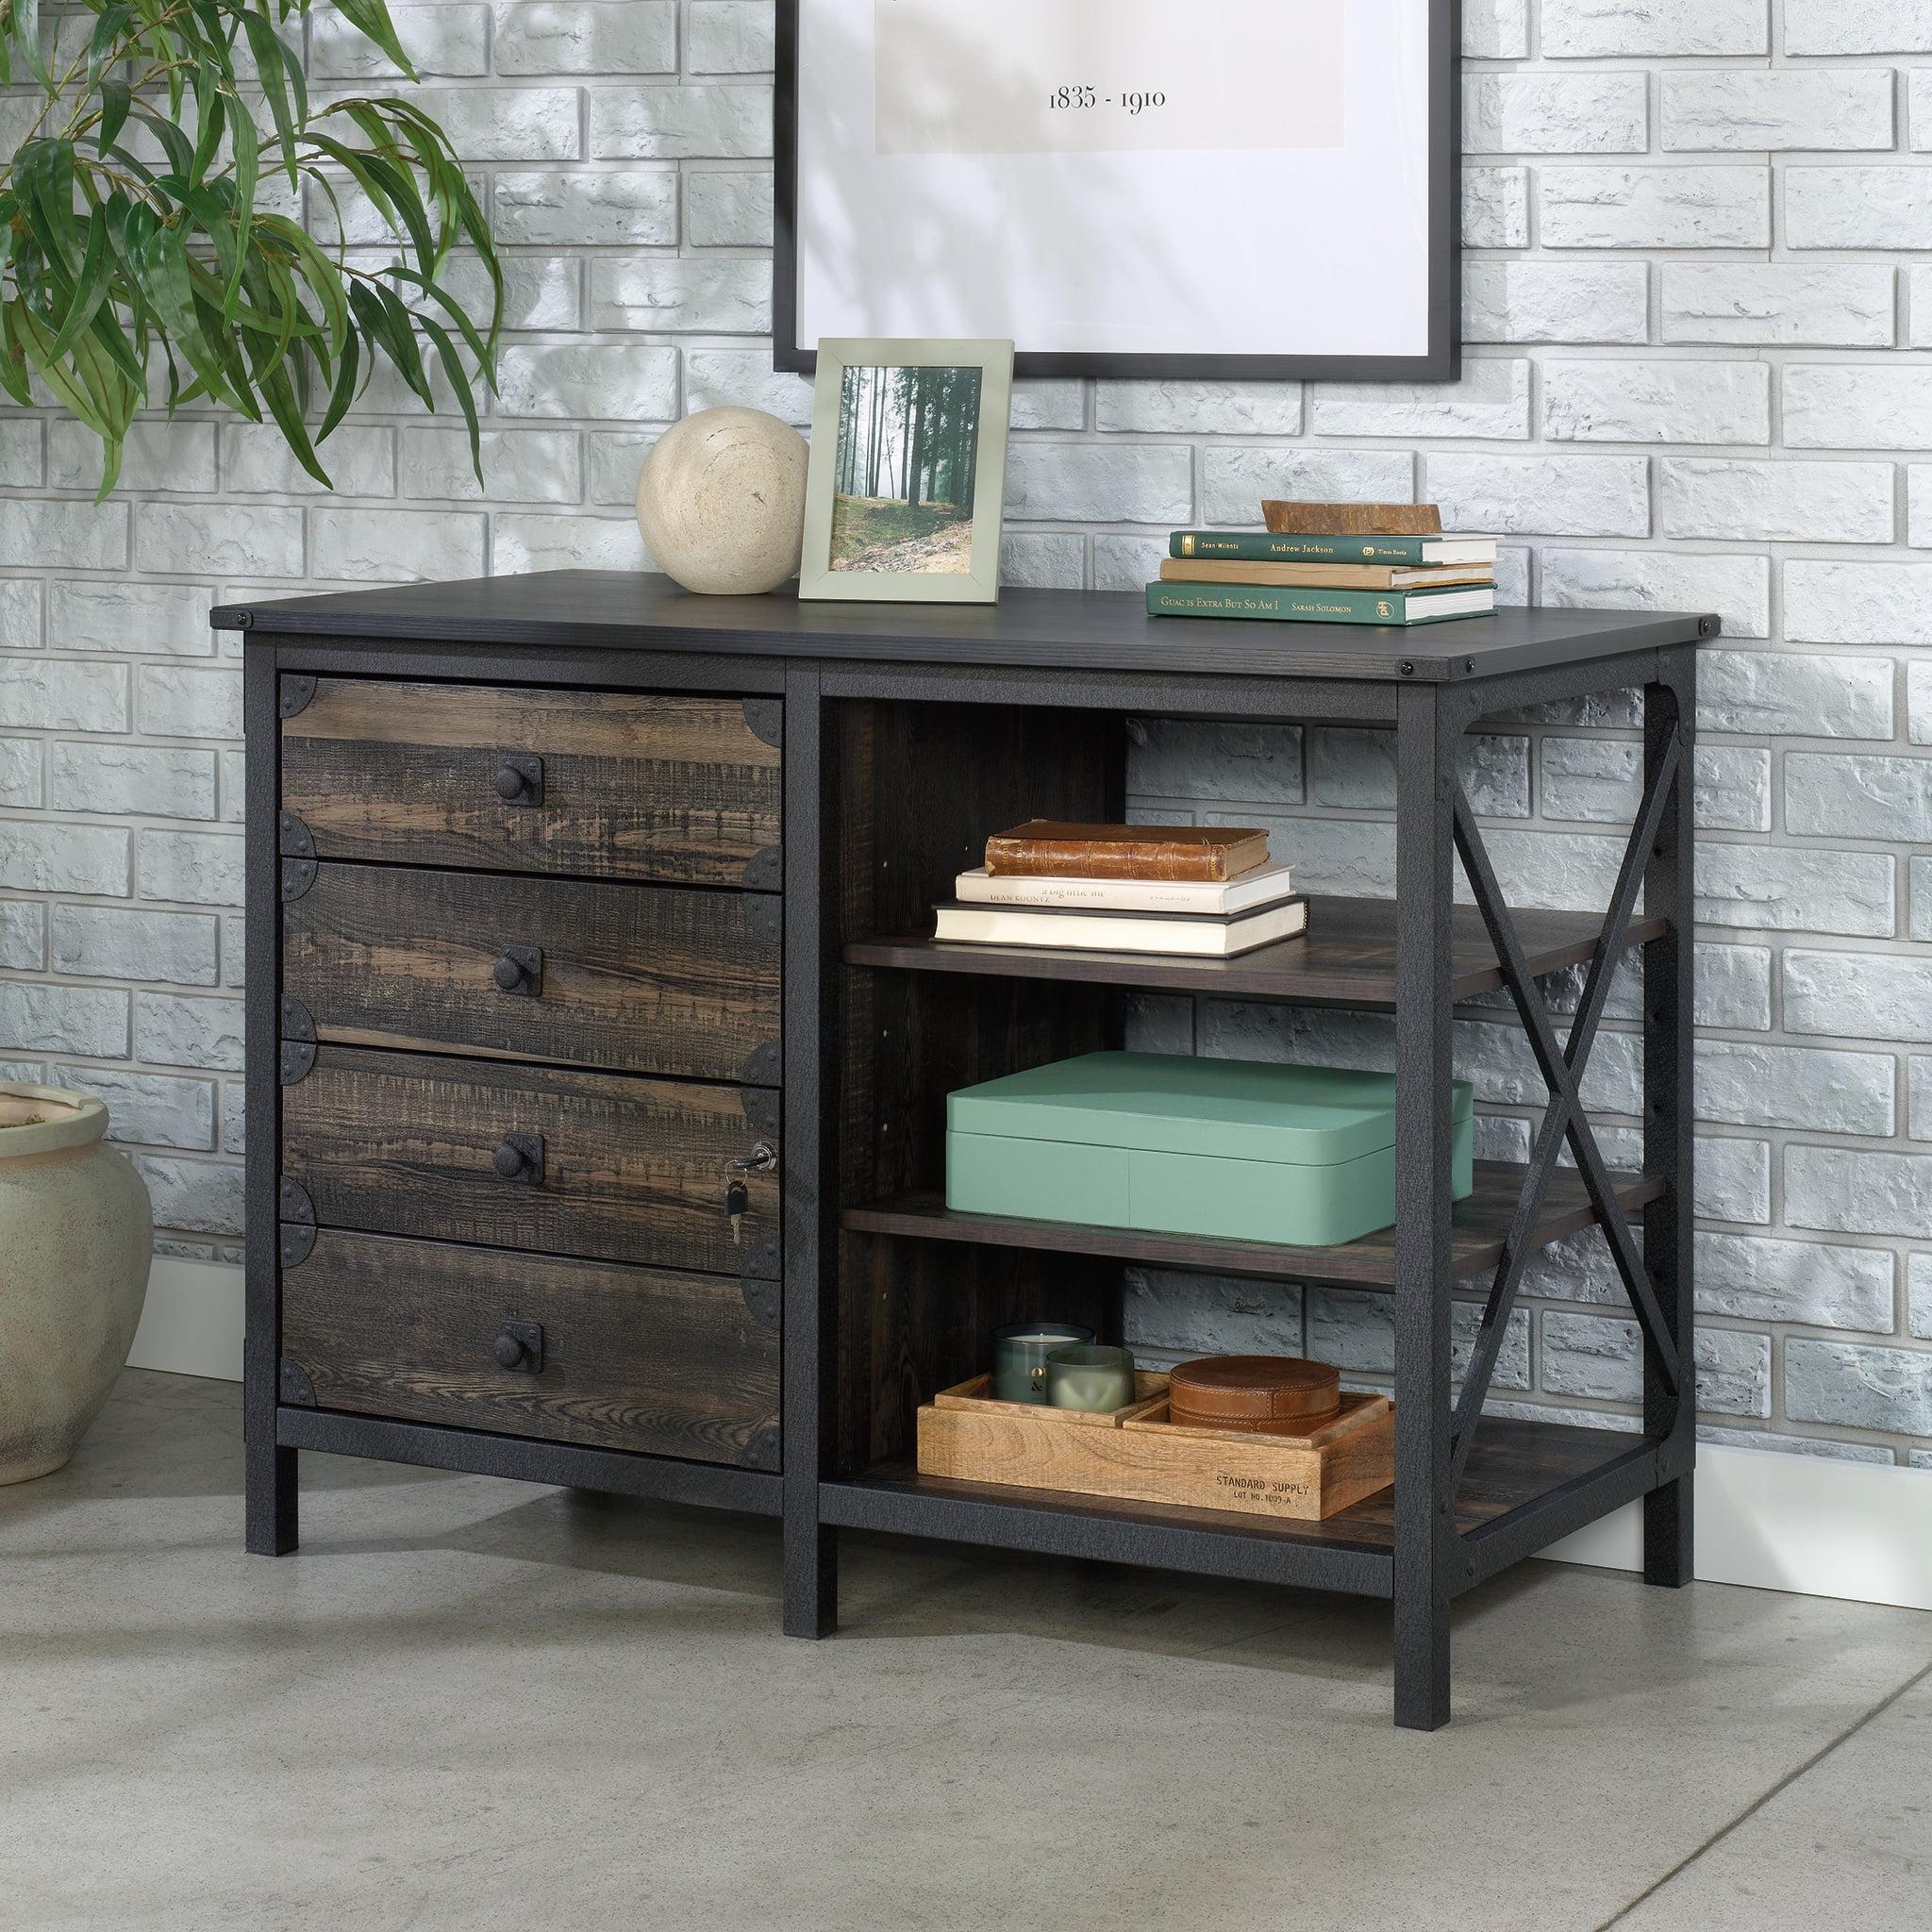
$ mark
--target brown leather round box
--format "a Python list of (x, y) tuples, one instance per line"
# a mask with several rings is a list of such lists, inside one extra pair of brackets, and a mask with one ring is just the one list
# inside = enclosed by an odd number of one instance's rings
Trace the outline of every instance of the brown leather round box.
[(1199, 1359), (1176, 1366), (1169, 1374), (1169, 1420), (1178, 1424), (1261, 1433), (1304, 1434), (1331, 1417), (1340, 1407), (1339, 1373), (1332, 1365), (1287, 1357), (1232, 1356)]

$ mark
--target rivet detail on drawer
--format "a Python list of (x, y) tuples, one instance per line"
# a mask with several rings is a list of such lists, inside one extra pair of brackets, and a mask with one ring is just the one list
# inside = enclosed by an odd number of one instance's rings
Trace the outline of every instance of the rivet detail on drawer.
[(314, 860), (318, 855), (311, 831), (304, 820), (293, 812), (283, 810), (278, 814), (278, 852), (285, 858)]
[(753, 697), (742, 700), (742, 712), (747, 728), (762, 742), (774, 747), (782, 746), (784, 715), (782, 700), (769, 697)]
[(285, 675), (280, 678), (278, 699), (278, 712), (283, 719), (292, 718), (305, 709), (314, 696), (317, 680), (313, 675)]
[(755, 1431), (746, 1444), (743, 1454), (744, 1466), (755, 1470), (774, 1471), (779, 1469), (781, 1441), (779, 1428), (774, 1424), (765, 1424)]
[(278, 1081), (283, 1088), (297, 1085), (312, 1072), (316, 1061), (317, 1046), (313, 1041), (283, 1041), (280, 1046), (278, 1060)]
[(747, 1124), (756, 1135), (775, 1137), (779, 1131), (780, 1116), (780, 1097), (777, 1091), (771, 1088), (755, 1087), (740, 1089), (740, 1104)]
[(284, 1223), (300, 1223), (315, 1225), (316, 1216), (312, 1201), (303, 1183), (285, 1175), (280, 1177), (278, 1191), (278, 1219)]
[(782, 1075), (782, 1046), (779, 1041), (766, 1041), (756, 1047), (746, 1058), (741, 1077), (745, 1083), (757, 1086), (774, 1087), (780, 1084)]
[(775, 1324), (780, 1313), (781, 1300), (780, 1283), (774, 1278), (746, 1276), (741, 1282), (742, 1298), (747, 1310), (754, 1319), (768, 1326)]
[(316, 1406), (316, 1395), (310, 1375), (299, 1363), (284, 1356), (279, 1362), (278, 1388), (279, 1400), (284, 1403), (312, 1407)]
[(284, 903), (292, 903), (300, 899), (314, 884), (318, 870), (317, 862), (311, 858), (283, 858), (280, 869), (280, 896)]
[(317, 1229), (312, 1224), (290, 1222), (280, 1224), (278, 1242), (279, 1259), (284, 1270), (298, 1268), (311, 1257), (317, 1237)]
[[(741, 883), (748, 891), (776, 892), (782, 887), (782, 849), (774, 844), (759, 848), (745, 863)], [(775, 919), (776, 908), (774, 904), (774, 930), (758, 932), (760, 938), (777, 938)]]

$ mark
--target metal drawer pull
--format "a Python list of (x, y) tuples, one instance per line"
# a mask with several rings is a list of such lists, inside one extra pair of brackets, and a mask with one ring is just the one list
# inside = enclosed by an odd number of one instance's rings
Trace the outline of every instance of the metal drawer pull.
[(508, 805), (537, 806), (543, 802), (544, 785), (542, 758), (530, 755), (506, 755), (495, 775), (494, 785), (498, 797)]
[(511, 1133), (505, 1136), (493, 1153), (492, 1163), (495, 1174), (506, 1179), (523, 1178), (533, 1185), (541, 1184), (545, 1161), (543, 1138), (538, 1134)]
[(506, 1371), (537, 1374), (543, 1367), (544, 1339), (541, 1324), (507, 1319), (501, 1325), (492, 1345), (492, 1355), (498, 1365)]
[(496, 987), (506, 994), (539, 998), (541, 994), (543, 957), (541, 948), (520, 944), (505, 945), (492, 969), (492, 978)]

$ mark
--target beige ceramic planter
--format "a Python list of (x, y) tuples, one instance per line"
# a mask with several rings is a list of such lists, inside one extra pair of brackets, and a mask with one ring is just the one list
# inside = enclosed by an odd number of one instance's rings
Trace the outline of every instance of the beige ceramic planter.
[(145, 1186), (126, 1157), (104, 1144), (108, 1114), (104, 1103), (59, 1089), (0, 1085), (0, 1485), (42, 1475), (64, 1464), (105, 1402), (129, 1350), (142, 1307), (152, 1250), (152, 1214)]

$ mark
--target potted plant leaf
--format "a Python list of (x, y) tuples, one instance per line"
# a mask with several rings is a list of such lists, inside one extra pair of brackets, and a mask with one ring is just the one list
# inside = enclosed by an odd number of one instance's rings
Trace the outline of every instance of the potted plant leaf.
[[(39, 0), (0, 0), (0, 83), (27, 91), (25, 132), (0, 150), (0, 388), (18, 404), (63, 407), (102, 439), (104, 496), (117, 481), (125, 439), (139, 411), (208, 401), (275, 425), (309, 475), (329, 484), (322, 448), (377, 365), (387, 362), (431, 410), (441, 383), (464, 417), (480, 479), (476, 390), (492, 383), (503, 285), (487, 224), (446, 134), (404, 93), (311, 95), (295, 52), (312, 0), (92, 0), (42, 9)], [(335, 11), (413, 81), (384, 0), (333, 0)], [(487, 272), (491, 312), (474, 316), (445, 285), (452, 256), (468, 249)], [(344, 241), (374, 226), (395, 249), (371, 258)]]

